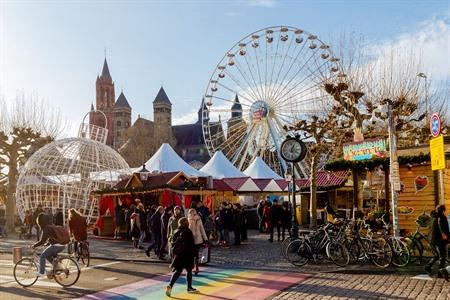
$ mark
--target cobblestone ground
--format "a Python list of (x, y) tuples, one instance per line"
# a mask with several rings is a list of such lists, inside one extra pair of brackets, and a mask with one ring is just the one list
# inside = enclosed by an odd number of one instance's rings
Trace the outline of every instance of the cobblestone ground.
[(450, 285), (442, 279), (432, 280), (422, 280), (414, 279), (408, 276), (398, 275), (369, 275), (331, 274), (317, 273), (302, 282), (291, 287), (272, 298), (273, 300), (318, 299), (395, 299), (399, 300), (414, 299), (450, 299)]

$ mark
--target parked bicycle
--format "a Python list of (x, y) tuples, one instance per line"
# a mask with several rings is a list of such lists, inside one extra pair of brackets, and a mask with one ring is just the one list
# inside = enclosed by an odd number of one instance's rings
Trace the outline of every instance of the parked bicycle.
[[(80, 268), (76, 260), (69, 256), (58, 254), (52, 261), (51, 265), (52, 265), (51, 271), (47, 273), (47, 278), (56, 280), (55, 281), (63, 287), (69, 287), (73, 285), (78, 281), (80, 274)], [(35, 250), (33, 250), (31, 255), (23, 258), (16, 263), (13, 270), (14, 280), (20, 285), (24, 287), (31, 287), (39, 278), (35, 275), (38, 273), (39, 261), (39, 256)]]
[(383, 225), (384, 231), (381, 237), (387, 240), (392, 249), (393, 253), (392, 264), (397, 267), (404, 267), (408, 265), (410, 261), (411, 257), (410, 251), (407, 244), (402, 237), (396, 237), (389, 235), (390, 229), (390, 224), (384, 221), (385, 214), (376, 220)]
[(80, 259), (83, 265), (83, 266), (88, 267), (90, 264), (90, 259), (89, 242), (87, 241), (83, 241), (79, 242), (73, 239), (71, 239), (71, 241), (68, 245), (68, 254), (74, 257), (79, 263)]
[(410, 251), (411, 255), (411, 260), (419, 264), (425, 264), (429, 262), (431, 258), (435, 255), (436, 250), (431, 244), (428, 235), (420, 231), (420, 227), (427, 227), (430, 221), (425, 221), (432, 218), (428, 215), (422, 214), (416, 221), (417, 226), (415, 232), (405, 239)]
[(317, 261), (326, 258), (330, 259), (335, 264), (342, 267), (348, 264), (350, 259), (349, 254), (346, 248), (343, 244), (332, 238), (334, 232), (332, 224), (328, 224), (311, 233), (311, 234), (303, 236), (290, 242), (286, 250), (286, 256), (291, 263), (297, 266), (302, 266), (306, 264), (311, 260)]

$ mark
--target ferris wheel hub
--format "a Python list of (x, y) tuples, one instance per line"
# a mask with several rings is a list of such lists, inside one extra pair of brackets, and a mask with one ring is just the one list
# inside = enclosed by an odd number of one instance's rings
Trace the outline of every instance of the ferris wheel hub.
[(270, 106), (266, 101), (261, 100), (257, 100), (251, 105), (250, 110), (250, 118), (253, 122), (260, 121), (268, 117), (270, 112), (271, 111)]

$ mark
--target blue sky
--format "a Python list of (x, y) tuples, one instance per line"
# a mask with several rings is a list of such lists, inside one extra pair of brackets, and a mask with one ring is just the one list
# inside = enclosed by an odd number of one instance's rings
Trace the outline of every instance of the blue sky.
[[(199, 1), (10, 1), (0, 0), (0, 94), (8, 101), (13, 101), (18, 89), (45, 100), (59, 109), (73, 124), (72, 128), (76, 128), (95, 99), (95, 80), (102, 67), (105, 46), (111, 74), (115, 82), (117, 98), (122, 88), (133, 109), (134, 118), (139, 114), (152, 118), (152, 102), (162, 83), (173, 104), (174, 123), (187, 122), (195, 116), (210, 77), (217, 63), (228, 49), (241, 38), (254, 31), (274, 25), (288, 25), (302, 28), (317, 35), (324, 41), (334, 40), (343, 32), (361, 34), (369, 45), (404, 43), (416, 44), (415, 36), (422, 36), (421, 43), (424, 50), (424, 64), (428, 71), (440, 80), (450, 81), (450, 1), (277, 1), (273, 0)], [(67, 131), (67, 135), (73, 135), (73, 129)]]

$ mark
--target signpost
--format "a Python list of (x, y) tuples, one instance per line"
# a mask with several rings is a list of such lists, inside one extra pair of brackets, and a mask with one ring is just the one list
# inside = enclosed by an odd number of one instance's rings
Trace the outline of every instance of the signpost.
[(444, 140), (441, 134), (441, 121), (438, 113), (434, 113), (430, 119), (430, 132), (433, 137), (430, 141), (430, 155), (432, 167), (432, 171), (438, 171), (439, 183), (439, 203), (442, 204), (444, 203), (444, 187), (443, 170), (446, 166), (444, 144)]

